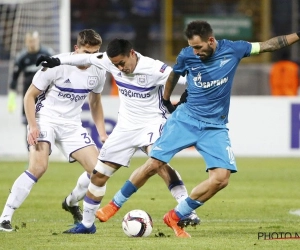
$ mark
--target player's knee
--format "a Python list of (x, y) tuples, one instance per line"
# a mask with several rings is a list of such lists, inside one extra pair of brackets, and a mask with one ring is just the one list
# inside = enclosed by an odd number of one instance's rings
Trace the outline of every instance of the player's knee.
[(98, 172), (94, 169), (90, 179), (92, 183), (98, 186), (102, 186), (106, 184), (106, 183), (109, 178), (109, 177), (106, 176)]
[(106, 185), (100, 187), (96, 185), (91, 182), (90, 182), (88, 187), (88, 191), (94, 196), (97, 197), (101, 197), (105, 195), (106, 191)]
[(106, 164), (99, 160), (98, 160), (96, 165), (93, 171), (93, 174), (96, 174), (97, 172), (105, 176), (110, 177), (118, 170)]
[(46, 172), (48, 166), (46, 165), (48, 164), (41, 164), (37, 165), (34, 165), (36, 166), (31, 165), (28, 167), (28, 171), (34, 176), (38, 179)]
[(164, 164), (165, 165), (166, 164), (162, 162), (153, 158), (149, 158), (143, 167), (143, 172), (148, 175), (151, 176), (156, 174), (157, 173), (161, 173), (159, 172), (163, 171)]
[(229, 178), (226, 176), (215, 176), (212, 178), (210, 178), (210, 184), (212, 188), (216, 190), (220, 190), (224, 188), (228, 185), (229, 181)]
[(109, 166), (106, 164), (100, 161), (98, 161), (92, 173), (91, 178), (91, 182), (96, 185), (99, 186), (104, 186), (109, 178), (110, 178), (117, 169), (114, 168)]

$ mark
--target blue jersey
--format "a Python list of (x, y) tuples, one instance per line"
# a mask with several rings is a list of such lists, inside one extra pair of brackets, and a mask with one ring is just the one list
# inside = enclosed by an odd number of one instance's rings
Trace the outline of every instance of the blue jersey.
[(193, 53), (193, 47), (187, 47), (182, 49), (173, 68), (174, 72), (183, 76), (187, 74), (187, 87), (188, 93), (187, 102), (182, 106), (181, 110), (198, 120), (214, 124), (226, 124), (228, 121), (228, 117), (230, 102), (230, 97), (233, 80), (238, 64), (242, 58), (250, 56), (252, 46), (249, 42), (243, 41), (230, 41), (225, 39), (217, 41), (217, 46), (215, 52), (209, 59), (202, 61), (198, 56)]

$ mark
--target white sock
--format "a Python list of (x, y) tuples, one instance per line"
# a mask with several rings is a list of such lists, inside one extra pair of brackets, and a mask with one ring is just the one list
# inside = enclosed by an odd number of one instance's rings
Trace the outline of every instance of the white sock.
[(78, 206), (78, 201), (82, 200), (84, 197), (88, 189), (88, 186), (90, 182), (90, 179), (86, 171), (85, 173), (84, 171), (78, 179), (76, 187), (73, 190), (68, 196), (66, 199), (67, 205), (72, 206)]
[(100, 205), (100, 203), (98, 204), (93, 204), (84, 200), (83, 203), (83, 218), (82, 223), (85, 227), (90, 228), (93, 224), (95, 220), (95, 214), (98, 209), (99, 209)]
[(182, 185), (177, 185), (173, 187), (170, 191), (172, 195), (176, 200), (179, 204), (182, 200), (184, 200), (188, 197), (188, 193), (186, 188), (182, 181), (182, 179), (179, 173), (180, 172), (178, 172), (174, 169), (173, 169), (181, 182), (182, 182)]
[(174, 187), (170, 190), (170, 191), (172, 195), (176, 200), (179, 204), (182, 200), (185, 200), (188, 196), (187, 190), (185, 186), (183, 185), (178, 185)]
[(37, 179), (27, 170), (18, 177), (15, 181), (11, 189), (10, 193), (8, 197), (1, 216), (0, 221), (7, 220), (11, 221), (13, 214), (17, 208), (19, 208), (29, 194), (33, 186), (37, 181)]

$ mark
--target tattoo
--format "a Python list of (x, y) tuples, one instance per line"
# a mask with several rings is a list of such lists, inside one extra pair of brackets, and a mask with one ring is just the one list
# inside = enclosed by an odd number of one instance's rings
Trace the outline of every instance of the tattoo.
[(172, 82), (172, 84), (174, 87), (177, 83), (179, 79), (180, 75), (176, 75), (172, 70), (168, 78), (168, 81)]
[(270, 52), (275, 51), (282, 48), (289, 46), (289, 44), (285, 35), (276, 37), (270, 39), (265, 42), (261, 42), (260, 45), (260, 52)]
[(172, 70), (168, 77), (165, 87), (164, 93), (163, 97), (164, 95), (165, 100), (169, 100), (170, 98), (170, 96), (174, 89), (179, 79), (180, 75), (175, 74)]

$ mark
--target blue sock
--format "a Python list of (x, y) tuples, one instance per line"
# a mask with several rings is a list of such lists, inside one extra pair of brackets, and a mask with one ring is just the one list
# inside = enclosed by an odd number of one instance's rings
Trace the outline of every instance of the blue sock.
[(120, 207), (128, 200), (131, 195), (137, 191), (137, 187), (132, 184), (128, 179), (123, 186), (115, 195), (113, 199), (113, 202), (119, 207)]
[(191, 214), (193, 210), (194, 210), (203, 205), (204, 203), (197, 200), (193, 200), (189, 197), (186, 198), (186, 199), (182, 201), (176, 206), (175, 211), (175, 212), (180, 219), (181, 219)]

